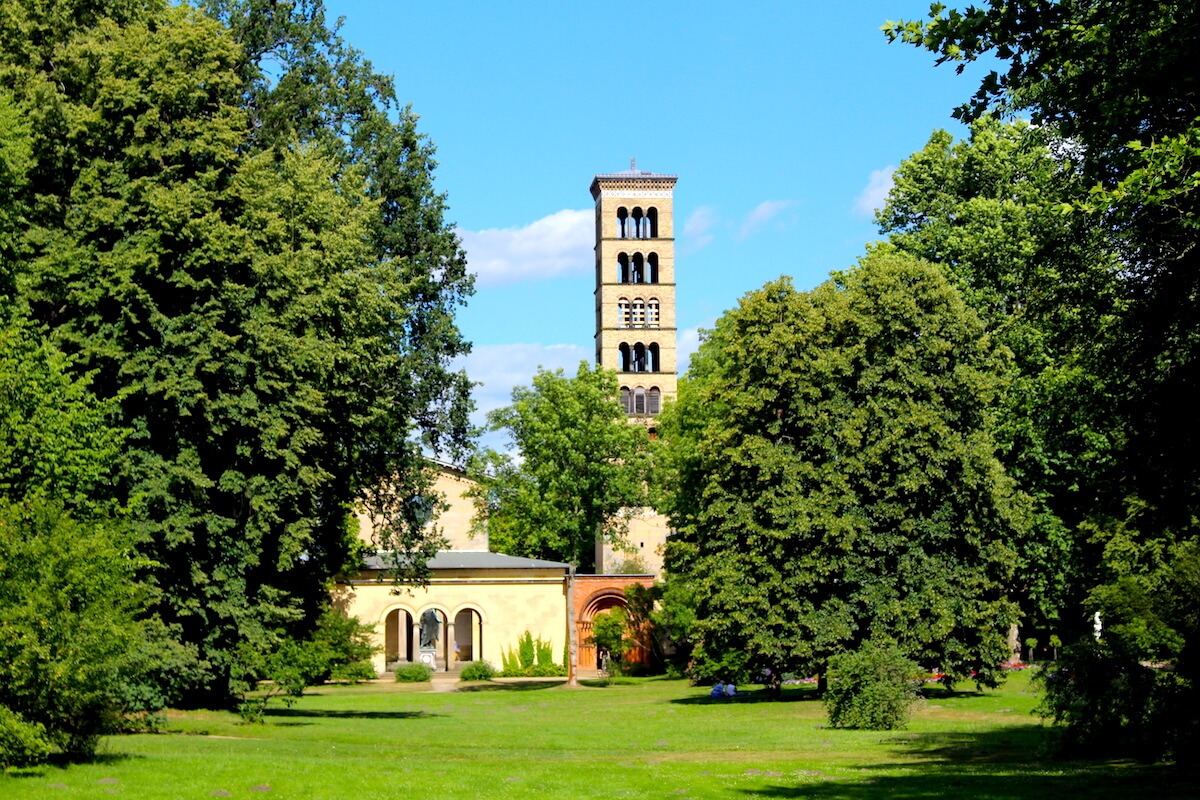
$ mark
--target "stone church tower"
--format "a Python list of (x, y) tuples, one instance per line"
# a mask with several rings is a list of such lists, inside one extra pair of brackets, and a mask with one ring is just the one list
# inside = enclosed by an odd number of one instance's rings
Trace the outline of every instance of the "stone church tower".
[(664, 398), (674, 397), (677, 389), (673, 201), (676, 177), (631, 169), (625, 172), (596, 175), (590, 189), (595, 202), (596, 220), (595, 268), (596, 358), (598, 365), (618, 372), (622, 403), (630, 417), (654, 431), (654, 417), (660, 412)]
[[(596, 240), (595, 253), (596, 364), (618, 373), (622, 403), (632, 423), (646, 426), (653, 436), (664, 400), (676, 396), (677, 388), (673, 199), (676, 176), (637, 170), (634, 162), (629, 171), (596, 175), (589, 188), (595, 203)], [(629, 526), (628, 552), (597, 542), (596, 572), (644, 572), (659, 576), (662, 571), (662, 551), (668, 532), (667, 520), (650, 509), (636, 510)]]

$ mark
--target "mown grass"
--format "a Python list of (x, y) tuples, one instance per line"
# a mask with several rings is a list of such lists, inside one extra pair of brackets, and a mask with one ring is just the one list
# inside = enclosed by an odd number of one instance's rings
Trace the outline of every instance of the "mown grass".
[(571, 690), (557, 683), (463, 685), (454, 693), (433, 693), (425, 686), (386, 684), (326, 687), (310, 692), (292, 708), (271, 708), (264, 725), (243, 724), (235, 715), (216, 712), (173, 712), (166, 733), (112, 737), (94, 762), (0, 777), (0, 798), (111, 797), (181, 798), (194, 797), (378, 798), (424, 796), (441, 798), (642, 798), (685, 797), (758, 798), (1065, 798), (1194, 797), (1190, 779), (1174, 768), (1113, 761), (1081, 762), (1055, 760), (1050, 754), (1051, 731), (1029, 714), (1035, 703), (1027, 673), (1017, 673), (1001, 691), (933, 693), (917, 711), (908, 730), (894, 733), (826, 729), (823, 708), (805, 689), (791, 689), (780, 703), (753, 695), (731, 701), (710, 701), (705, 689), (669, 680), (623, 680)]

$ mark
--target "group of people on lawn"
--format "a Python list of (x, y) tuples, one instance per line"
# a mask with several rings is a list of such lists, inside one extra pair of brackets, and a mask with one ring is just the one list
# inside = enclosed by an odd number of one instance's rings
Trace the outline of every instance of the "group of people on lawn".
[(713, 686), (710, 692), (710, 698), (719, 699), (731, 698), (737, 695), (736, 685), (731, 681), (726, 681), (718, 680)]

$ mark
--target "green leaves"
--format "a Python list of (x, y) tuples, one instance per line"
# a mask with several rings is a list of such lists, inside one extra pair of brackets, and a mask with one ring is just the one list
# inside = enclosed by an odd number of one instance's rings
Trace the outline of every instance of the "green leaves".
[[(176, 5), (110, 3), (92, 12), (2, 1), (0, 19), (45, 34), (24, 42), (6, 26), (0, 68), (13, 94), (0, 96), (0, 117), (12, 106), (26, 122), (0, 134), (0, 197), (14, 213), (0, 218), (0, 294), (12, 293), (34, 327), (66, 353), (68, 370), (86, 375), (126, 436), (117, 466), (106, 475), (112, 495), (130, 504), (142, 545), (165, 589), (158, 607), (211, 668), (206, 687), (223, 698), (237, 645), (277, 630), (303, 636), (327, 601), (326, 583), (352, 560), (357, 536), (348, 523), (355, 505), (372, 514), (382, 547), (398, 553), (399, 579), (421, 580), (424, 557), (438, 546), (409, 500), (425, 490), (423, 449), (457, 458), (468, 441), (469, 381), (448, 364), (467, 350), (452, 315), (471, 289), (463, 255), (432, 183), (432, 146), (416, 131), (414, 115), (397, 108), (391, 85), (325, 25), (321, 4), (213, 3), (210, 16)], [(280, 57), (269, 80), (262, 60)]]
[(1014, 562), (1005, 541), (1028, 524), (1025, 506), (999, 468), (989, 430), (990, 411), (1006, 359), (942, 273), (927, 263), (882, 250), (808, 294), (797, 293), (784, 279), (748, 295), (706, 336), (674, 410), (662, 424), (675, 488), (669, 499), (675, 530), (667, 551), (672, 578), (696, 586), (699, 658), (721, 660), (730, 650), (748, 653), (747, 669), (817, 673), (830, 656), (873, 634), (895, 637), (907, 653), (957, 676), (1002, 660), (1002, 626), (1014, 613), (1002, 590)]
[(618, 400), (616, 374), (582, 362), (576, 375), (570, 379), (559, 372), (538, 371), (531, 387), (515, 387), (511, 406), (488, 414), (492, 430), (506, 430), (517, 453), (483, 452), (471, 469), (480, 486), (475, 496), (478, 524), (486, 526), (492, 548), (510, 554), (561, 560), (585, 567), (593, 563), (595, 542), (599, 536), (610, 542), (620, 541), (626, 530), (624, 511), (650, 505), (646, 483), (650, 470), (649, 438), (645, 428), (629, 424)]

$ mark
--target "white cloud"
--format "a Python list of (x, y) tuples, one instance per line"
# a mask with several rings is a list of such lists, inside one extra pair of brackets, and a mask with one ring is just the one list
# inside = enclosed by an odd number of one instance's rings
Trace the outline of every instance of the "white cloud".
[(769, 200), (761, 203), (752, 210), (743, 221), (739, 233), (739, 238), (744, 239), (758, 232), (781, 213), (797, 203), (793, 200)]
[(684, 224), (683, 231), (685, 241), (683, 247), (688, 252), (695, 252), (705, 247), (715, 239), (712, 230), (720, 220), (713, 206), (701, 206), (694, 210)]
[(594, 210), (562, 210), (522, 227), (474, 231), (460, 230), (470, 270), (478, 276), (478, 285), (485, 286), (544, 279), (566, 274), (589, 273), (594, 267)]
[(872, 171), (866, 187), (862, 191), (855, 199), (854, 208), (856, 213), (862, 216), (872, 216), (876, 210), (882, 208), (893, 186), (893, 175), (895, 168), (892, 164), (881, 169)]

